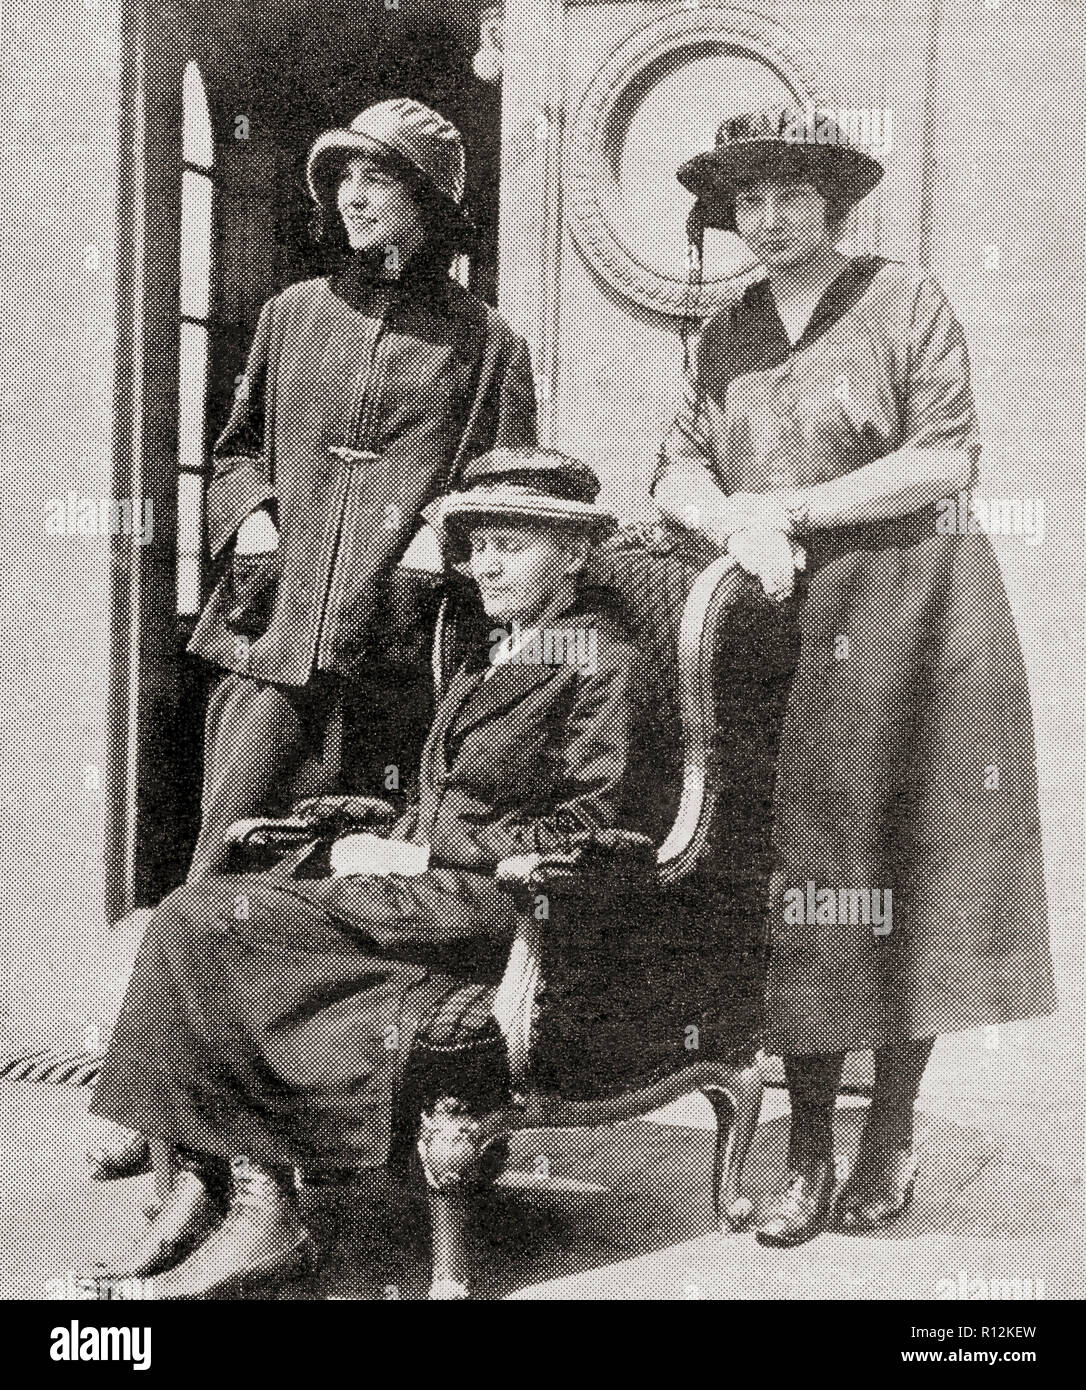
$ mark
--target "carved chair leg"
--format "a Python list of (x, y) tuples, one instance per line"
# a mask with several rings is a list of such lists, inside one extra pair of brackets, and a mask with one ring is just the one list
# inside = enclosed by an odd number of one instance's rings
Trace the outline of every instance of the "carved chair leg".
[(701, 1088), (715, 1110), (717, 1128), (713, 1183), (713, 1203), (719, 1229), (724, 1232), (742, 1230), (753, 1217), (753, 1204), (740, 1190), (743, 1168), (759, 1120), (764, 1089), (759, 1057), (745, 1064), (738, 1065), (721, 1081)]
[(433, 1253), (430, 1300), (470, 1299), (472, 1293), (471, 1238), (480, 1192), (497, 1178), (505, 1164), (508, 1144), (501, 1111), (484, 1115), (472, 1114), (454, 1098), (442, 1097), (421, 1119), (418, 1148), (428, 1189)]
[(160, 1140), (150, 1139), (149, 1146), (152, 1168), (154, 1179), (155, 1201), (159, 1207), (164, 1203), (172, 1187), (177, 1172), (173, 1145)]

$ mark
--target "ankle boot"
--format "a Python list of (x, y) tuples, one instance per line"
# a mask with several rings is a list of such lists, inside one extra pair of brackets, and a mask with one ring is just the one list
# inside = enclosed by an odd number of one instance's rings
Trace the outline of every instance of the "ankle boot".
[(112, 1271), (105, 1277), (113, 1279), (138, 1277), (145, 1278), (162, 1273), (181, 1261), (204, 1239), (221, 1219), (223, 1213), (221, 1160), (193, 1155), (178, 1158), (178, 1169), (164, 1201), (150, 1211), (146, 1228), (139, 1238), (133, 1258), (124, 1272)]
[(810, 1240), (825, 1228), (830, 1213), (835, 1182), (833, 1154), (833, 1119), (838, 1086), (844, 1062), (844, 1053), (787, 1056), (783, 1059), (792, 1110), (788, 1177), (784, 1193), (776, 1208), (756, 1229), (756, 1238), (762, 1245), (788, 1247)]
[(90, 1178), (95, 1181), (113, 1181), (143, 1174), (150, 1170), (150, 1152), (148, 1140), (144, 1136), (113, 1121), (98, 1118), (85, 1151), (85, 1156)]
[(170, 1270), (162, 1280), (155, 1280), (154, 1297), (165, 1300), (252, 1296), (271, 1282), (304, 1272), (312, 1263), (314, 1243), (300, 1220), (292, 1169), (266, 1167), (247, 1159), (232, 1159), (232, 1193), (225, 1219), (183, 1263)]
[(912, 1201), (918, 1163), (914, 1148), (914, 1109), (924, 1071), (933, 1049), (934, 1037), (885, 1045), (876, 1050), (873, 1094), (856, 1162), (836, 1201), (835, 1223), (842, 1230), (861, 1231), (884, 1225), (901, 1215)]
[(826, 1229), (835, 1183), (834, 1160), (830, 1157), (807, 1162), (791, 1168), (784, 1193), (777, 1206), (755, 1231), (756, 1239), (762, 1245), (774, 1247), (791, 1247), (812, 1239)]
[(837, 1197), (835, 1208), (835, 1225), (843, 1231), (864, 1231), (888, 1224), (906, 1211), (912, 1201), (918, 1164), (917, 1155), (912, 1147), (883, 1147), (872, 1144), (862, 1144), (856, 1163)]

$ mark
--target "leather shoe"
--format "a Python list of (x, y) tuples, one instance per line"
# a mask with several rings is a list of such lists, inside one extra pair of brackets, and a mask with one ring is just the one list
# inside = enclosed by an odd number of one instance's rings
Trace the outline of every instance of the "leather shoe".
[(134, 1258), (123, 1272), (114, 1271), (105, 1276), (110, 1279), (145, 1278), (162, 1273), (185, 1258), (206, 1237), (221, 1218), (221, 1209), (216, 1203), (203, 1176), (190, 1168), (182, 1168), (177, 1174), (164, 1202), (149, 1218), (147, 1227), (140, 1237)]
[(888, 1224), (906, 1211), (912, 1201), (918, 1162), (917, 1156), (911, 1148), (861, 1151), (855, 1166), (838, 1195), (835, 1212), (835, 1224), (839, 1230), (850, 1231), (868, 1230)]
[(255, 1296), (269, 1284), (307, 1271), (314, 1259), (313, 1239), (300, 1221), (292, 1173), (271, 1170), (249, 1160), (233, 1160), (233, 1192), (225, 1218), (190, 1256), (154, 1283), (154, 1298), (165, 1301)]
[(755, 1231), (757, 1241), (763, 1245), (775, 1247), (789, 1247), (801, 1244), (815, 1237), (825, 1229), (831, 1207), (835, 1178), (834, 1164), (832, 1160), (813, 1165), (802, 1171), (792, 1171), (789, 1176), (787, 1188), (779, 1206)]
[(151, 1167), (150, 1146), (146, 1137), (115, 1122), (102, 1119), (98, 1123), (85, 1152), (90, 1178), (95, 1181), (109, 1181), (123, 1179), (148, 1172)]

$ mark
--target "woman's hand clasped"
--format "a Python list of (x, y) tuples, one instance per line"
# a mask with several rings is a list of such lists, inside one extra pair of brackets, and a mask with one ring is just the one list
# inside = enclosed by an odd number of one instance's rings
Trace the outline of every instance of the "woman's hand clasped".
[(764, 526), (753, 526), (731, 534), (728, 543), (728, 553), (733, 556), (744, 570), (757, 578), (770, 599), (783, 604), (793, 594), (796, 571), (806, 568), (806, 554), (803, 548), (783, 530)]
[(380, 837), (367, 832), (358, 832), (341, 837), (333, 843), (330, 853), (330, 863), (333, 876), (354, 876), (361, 875), (383, 877), (393, 875), (415, 877), (425, 873), (429, 866), (429, 847), (416, 845), (405, 841)]

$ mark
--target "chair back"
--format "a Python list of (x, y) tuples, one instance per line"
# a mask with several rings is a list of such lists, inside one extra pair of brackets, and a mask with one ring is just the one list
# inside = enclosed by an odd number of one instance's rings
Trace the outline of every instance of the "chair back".
[[(602, 903), (591, 904), (586, 884), (563, 896), (549, 888), (551, 915), (543, 931), (526, 899), (494, 1011), (504, 1035), (518, 1088), (530, 1077), (532, 1087), (584, 1100), (636, 1087), (676, 1064), (676, 1041), (717, 1059), (748, 1054), (762, 1031), (768, 880), (772, 869), (772, 802), (777, 748), (798, 647), (796, 603), (778, 606), (729, 557), (694, 552), (660, 528), (628, 527), (593, 551), (584, 582), (602, 590), (653, 662), (671, 707), (660, 716), (674, 721), (683, 752), (682, 799), (666, 839), (657, 848), (657, 891), (608, 879)], [(442, 605), (435, 637), (434, 676), (439, 695), (472, 644), (488, 635), (474, 585), (453, 582)], [(547, 1008), (536, 1011), (540, 981), (546, 981)], [(697, 1060), (678, 1042), (678, 1058)]]

